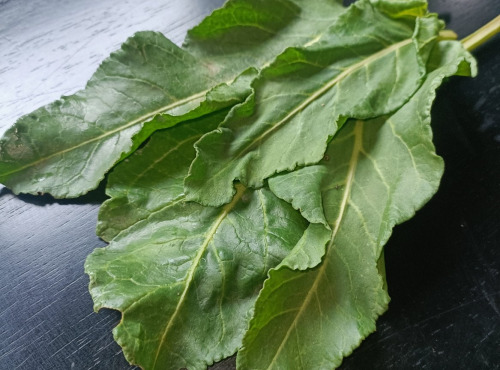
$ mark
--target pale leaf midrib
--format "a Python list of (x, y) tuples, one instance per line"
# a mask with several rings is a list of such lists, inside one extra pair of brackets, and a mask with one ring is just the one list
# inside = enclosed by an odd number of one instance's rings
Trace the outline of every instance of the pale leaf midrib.
[(87, 145), (101, 140), (127, 129), (139, 123), (144, 122), (152, 118), (158, 114), (165, 113), (172, 109), (196, 100), (206, 95), (211, 89), (209, 89), (196, 94), (195, 94), (162, 107), (156, 110), (145, 114), (125, 124), (114, 129), (70, 147), (53, 153), (49, 155), (5, 173), (0, 174), (2, 176), (7, 176), (21, 171), (27, 168), (33, 167), (54, 157), (56, 157), (72, 151)]
[(237, 187), (237, 191), (232, 201), (224, 206), (219, 216), (212, 225), (208, 232), (204, 241), (194, 259), (193, 262), (187, 272), (185, 280), (185, 287), (179, 299), (178, 303), (174, 312), (166, 325), (156, 352), (154, 361), (151, 369), (155, 369), (162, 348), (167, 335), (182, 307), (185, 301), (186, 296), (193, 280), (196, 269), (209, 244), (222, 222), (228, 214), (237, 204), (245, 192), (246, 188), (241, 185)]
[(283, 349), (291, 333), (300, 317), (301, 317), (316, 291), (322, 276), (325, 272), (328, 261), (328, 256), (333, 247), (333, 245), (343, 219), (350, 195), (359, 155), (362, 148), (362, 139), (363, 125), (362, 121), (356, 121), (354, 130), (355, 136), (355, 140), (351, 157), (349, 163), (349, 168), (346, 180), (346, 184), (339, 211), (339, 213), (335, 221), (332, 225), (332, 235), (327, 247), (325, 255), (320, 268), (317, 273), (315, 280), (295, 317), (276, 352), (267, 369), (268, 370), (272, 369), (279, 355)]

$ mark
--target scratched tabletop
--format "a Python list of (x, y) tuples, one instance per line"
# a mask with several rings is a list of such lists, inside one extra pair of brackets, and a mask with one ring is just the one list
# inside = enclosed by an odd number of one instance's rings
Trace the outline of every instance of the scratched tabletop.
[[(379, 319), (377, 329), (342, 365), (340, 369), (500, 369), (500, 37), (496, 38), (474, 52), (479, 62), (479, 75), (476, 79), (452, 78), (439, 90), (433, 111), (434, 140), (439, 154), (444, 157), (446, 168), (440, 189), (435, 197), (410, 221), (397, 227), (386, 248), (387, 279), (392, 300), (388, 312)], [(15, 195), (0, 185), (0, 369), (134, 369), (126, 361), (119, 347), (113, 340), (111, 330), (120, 321), (120, 314), (109, 309), (94, 314), (83, 268), (85, 258), (94, 248), (106, 245), (95, 234), (98, 207), (105, 198), (103, 186), (83, 197), (72, 200), (55, 200), (49, 196)], [(222, 0), (0, 0), (0, 133), (4, 132), (17, 118), (64, 95), (72, 94), (83, 87), (100, 62), (137, 30), (159, 30), (180, 46), (187, 30), (222, 4)], [(430, 9), (439, 13), (460, 37), (464, 37), (500, 13), (500, 0), (430, 0)], [(235, 369), (234, 357), (213, 366), (218, 369)]]

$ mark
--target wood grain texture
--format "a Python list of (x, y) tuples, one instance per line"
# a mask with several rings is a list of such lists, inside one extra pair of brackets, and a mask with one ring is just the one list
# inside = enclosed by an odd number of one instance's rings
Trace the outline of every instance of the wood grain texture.
[[(499, 246), (500, 202), (498, 197), (500, 149), (500, 41), (498, 37), (475, 54), (479, 57), (480, 75), (476, 80), (467, 81), (456, 79), (439, 91), (433, 122), (438, 152), (444, 156), (447, 166), (441, 189), (434, 200), (411, 221), (397, 229), (387, 248), (387, 270), (392, 301), (388, 313), (380, 319), (378, 329), (340, 368), (347, 369), (404, 369), (408, 368), (449, 369), (496, 369), (500, 363), (498, 348), (500, 341), (500, 265)], [(119, 314), (107, 309), (95, 315), (87, 288), (88, 278), (83, 271), (84, 258), (96, 247), (105, 245), (95, 235), (97, 208), (104, 198), (102, 188), (74, 201), (55, 201), (49, 197), (15, 196), (5, 188), (0, 188), (0, 369), (130, 369), (110, 332), (119, 320)], [(141, 1), (93, 0), (75, 1), (53, 0), (0, 0), (0, 134), (20, 116), (44, 104), (82, 88), (99, 63), (135, 31), (147, 29), (160, 31), (177, 43), (181, 43), (187, 30), (224, 1), (220, 0), (149, 0)], [(431, 9), (441, 12), (459, 34), (464, 36), (500, 12), (498, 0), (462, 1), (432, 0)], [(234, 359), (230, 359), (215, 367), (229, 370), (234, 367)]]

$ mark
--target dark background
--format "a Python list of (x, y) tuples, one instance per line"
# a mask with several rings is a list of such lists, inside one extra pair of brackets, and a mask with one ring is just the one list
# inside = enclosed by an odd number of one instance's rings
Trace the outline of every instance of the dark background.
[[(340, 369), (500, 369), (500, 196), (500, 36), (496, 38), (475, 51), (480, 71), (477, 79), (453, 78), (439, 90), (433, 111), (433, 125), (437, 152), (444, 157), (446, 169), (439, 192), (412, 220), (396, 228), (386, 248), (387, 279), (392, 300), (388, 312), (379, 319), (377, 332), (370, 336), (342, 365)], [(95, 315), (87, 288), (88, 278), (83, 271), (84, 258), (96, 247), (105, 245), (95, 235), (97, 209), (104, 198), (103, 187), (84, 197), (73, 200), (56, 201), (48, 197), (16, 196), (0, 185), (0, 369), (130, 369), (110, 332), (120, 319), (119, 312), (105, 310)], [(186, 31), (224, 1), (220, 0), (147, 0), (143, 1), (93, 0), (74, 1), (52, 0), (0, 0), (0, 134), (20, 116), (44, 104), (82, 88), (100, 62), (137, 30), (159, 30), (176, 43), (181, 43)], [(439, 13), (461, 39), (500, 13), (500, 0), (430, 0), (430, 9)], [(234, 369), (234, 359), (229, 359), (215, 367), (219, 369)]]

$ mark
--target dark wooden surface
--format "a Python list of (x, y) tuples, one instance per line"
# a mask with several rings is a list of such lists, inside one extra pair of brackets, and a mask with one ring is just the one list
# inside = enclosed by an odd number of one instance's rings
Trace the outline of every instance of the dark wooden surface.
[[(454, 78), (440, 90), (433, 113), (433, 125), (438, 153), (445, 158), (446, 170), (442, 185), (436, 197), (408, 223), (397, 227), (386, 249), (388, 283), (392, 301), (388, 312), (379, 320), (377, 332), (369, 337), (342, 365), (341, 369), (500, 369), (500, 259), (499, 254), (500, 196), (500, 41), (498, 37), (475, 52), (480, 64), (480, 76), (474, 80)], [(104, 198), (102, 187), (86, 196), (72, 201), (55, 201), (49, 197), (16, 196), (0, 185), (0, 369), (129, 369), (119, 347), (113, 340), (111, 330), (119, 322), (119, 313), (108, 310), (93, 314), (92, 302), (87, 290), (88, 279), (83, 270), (84, 258), (96, 247), (105, 245), (95, 235), (97, 208)], [(0, 0), (0, 133), (22, 115), (65, 94), (70, 94), (82, 88), (102, 59), (135, 31), (149, 29), (163, 32), (176, 43), (181, 43), (186, 30), (224, 1), (220, 0), (156, 0), (134, 1), (100, 0), (67, 1), (59, 0)], [(442, 14), (453, 30), (463, 37), (500, 13), (499, 0), (460, 1), (456, 0), (432, 0), (431, 9)], [(216, 367), (227, 370), (235, 367), (232, 359)]]

